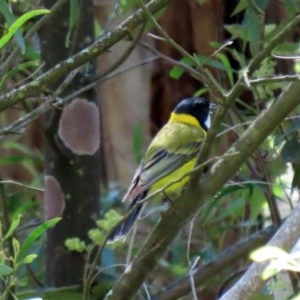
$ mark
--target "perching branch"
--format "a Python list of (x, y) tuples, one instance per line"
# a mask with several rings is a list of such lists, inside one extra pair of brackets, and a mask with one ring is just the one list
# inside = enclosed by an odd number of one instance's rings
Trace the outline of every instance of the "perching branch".
[[(94, 58), (102, 54), (119, 41), (123, 39), (127, 36), (143, 22), (145, 18), (144, 10), (140, 9), (115, 28), (113, 32), (108, 32), (98, 40), (88, 47), (67, 59), (59, 63), (47, 72), (43, 74), (36, 79), (25, 85), (24, 85), (17, 89), (11, 91), (0, 96), (0, 112), (12, 106), (21, 100), (30, 97), (36, 96), (45, 90), (47, 90), (47, 87), (56, 82), (71, 71), (90, 61)], [(168, 4), (169, 0), (152, 0), (147, 5), (147, 10), (153, 14), (164, 8)]]

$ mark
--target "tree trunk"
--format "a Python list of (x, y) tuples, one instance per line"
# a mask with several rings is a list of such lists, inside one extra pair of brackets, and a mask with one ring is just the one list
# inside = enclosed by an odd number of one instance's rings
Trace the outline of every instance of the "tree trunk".
[[(99, 113), (94, 90), (90, 90), (64, 107), (54, 108), (51, 112), (46, 114), (44, 122), (46, 141), (45, 158), (46, 162), (45, 195), (45, 213), (47, 219), (58, 216), (63, 217), (56, 227), (48, 231), (46, 246), (46, 281), (49, 286), (62, 286), (81, 283), (85, 262), (85, 254), (68, 251), (64, 245), (66, 238), (78, 237), (86, 242), (88, 230), (94, 226), (99, 210), (99, 199), (100, 195), (99, 188), (100, 161), (99, 148), (100, 141), (99, 132)], [(79, 1), (78, 16), (76, 24), (71, 30), (69, 46), (67, 42), (70, 29), (69, 24), (70, 3), (68, 2), (58, 11), (54, 14), (40, 32), (42, 60), (45, 64), (44, 69), (47, 70), (60, 61), (90, 44), (94, 38), (94, 31), (93, 0)], [(95, 70), (95, 64), (90, 63), (78, 73), (64, 92), (65, 95), (83, 86), (88, 76), (93, 75)], [(56, 0), (44, 0), (44, 5), (48, 8), (55, 4)], [(61, 82), (51, 88), (54, 92)]]

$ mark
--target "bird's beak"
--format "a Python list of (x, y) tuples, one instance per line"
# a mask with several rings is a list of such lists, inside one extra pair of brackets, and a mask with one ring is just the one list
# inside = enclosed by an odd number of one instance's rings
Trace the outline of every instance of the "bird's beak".
[(213, 103), (210, 103), (209, 110), (211, 114), (217, 107), (217, 104)]

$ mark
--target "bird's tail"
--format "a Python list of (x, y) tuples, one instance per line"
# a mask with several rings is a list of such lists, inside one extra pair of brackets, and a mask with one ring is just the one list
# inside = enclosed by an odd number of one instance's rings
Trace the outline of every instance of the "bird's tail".
[(129, 213), (115, 229), (109, 234), (108, 241), (110, 243), (119, 240), (124, 240), (131, 229), (135, 221), (139, 215), (143, 206), (143, 203), (139, 203), (139, 202), (141, 198), (142, 200), (144, 195), (140, 195), (140, 196), (133, 200), (130, 205), (128, 209), (128, 213)]

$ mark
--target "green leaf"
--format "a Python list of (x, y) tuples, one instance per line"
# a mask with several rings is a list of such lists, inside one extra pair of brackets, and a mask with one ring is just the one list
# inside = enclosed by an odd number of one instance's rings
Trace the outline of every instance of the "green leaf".
[(77, 0), (73, 0), (71, 1), (70, 2), (70, 10), (69, 25), (69, 29), (66, 37), (65, 46), (68, 48), (70, 45), (70, 40), (72, 32), (78, 20), (79, 16), (79, 1)]
[(194, 94), (194, 96), (199, 97), (204, 94), (208, 91), (207, 88), (201, 88), (197, 90)]
[(299, 1), (295, 0), (286, 0), (282, 2), (284, 4), (285, 8), (288, 12), (289, 14), (294, 15), (295, 13), (295, 12), (299, 11)]
[(14, 256), (17, 257), (19, 253), (20, 249), (20, 242), (15, 238), (14, 237), (12, 241), (14, 252)]
[(6, 81), (14, 76), (18, 73), (31, 67), (35, 68), (39, 66), (39, 62), (37, 61), (31, 61), (23, 63), (22, 63), (18, 65), (18, 66), (14, 68), (3, 76), (0, 81), (0, 88), (1, 88), (5, 81)]
[(94, 23), (94, 30), (96, 38), (98, 36), (100, 36), (100, 35), (103, 31), (102, 27), (99, 21), (95, 18)]
[(294, 174), (292, 182), (292, 188), (299, 188), (300, 186), (300, 165), (298, 162), (297, 164), (293, 164)]
[(9, 275), (10, 274), (13, 272), (13, 269), (10, 267), (4, 264), (0, 264), (0, 277)]
[(20, 252), (18, 258), (18, 262), (19, 262), (24, 259), (29, 251), (30, 248), (37, 239), (46, 232), (46, 230), (56, 225), (61, 219), (62, 218), (56, 218), (49, 220), (40, 225), (31, 232), (25, 240), (23, 244), (21, 246)]
[(246, 0), (240, 0), (238, 4), (235, 8), (231, 15), (231, 17), (241, 12), (246, 9), (248, 5), (248, 1)]
[(243, 23), (243, 27), (246, 33), (247, 40), (249, 41), (250, 45), (250, 50), (253, 56), (257, 53), (260, 36), (261, 26), (260, 22), (260, 18), (253, 9), (247, 9), (246, 11), (245, 18)]
[(231, 39), (235, 39), (238, 38), (244, 41), (246, 40), (246, 33), (243, 27), (239, 24), (233, 24), (231, 25), (224, 25), (225, 30), (226, 30), (232, 35)]
[(7, 232), (4, 237), (4, 240), (10, 237), (11, 235), (12, 237), (12, 235), (18, 226), (19, 226), (20, 220), (22, 216), (19, 214), (13, 221), (10, 226), (9, 230)]
[[(198, 61), (197, 64), (199, 64), (203, 66), (209, 66), (220, 70), (227, 71), (232, 71), (231, 67), (226, 66), (221, 62), (217, 60), (212, 59), (208, 57), (200, 55), (195, 55), (195, 57)], [(169, 75), (170, 77), (177, 80), (182, 76), (185, 71), (184, 69), (179, 66), (175, 66), (170, 70)], [(189, 66), (195, 66), (195, 61), (187, 57), (183, 57), (180, 61), (185, 64)]]
[(138, 124), (140, 125), (135, 126), (133, 134), (133, 151), (136, 162), (139, 163), (142, 157), (143, 153), (143, 145), (142, 147), (143, 141), (143, 135), (142, 128), (143, 130), (142, 124)]
[(0, 40), (0, 49), (4, 47), (10, 40), (15, 34), (17, 30), (21, 28), (28, 20), (36, 16), (48, 13), (51, 11), (45, 9), (41, 9), (39, 10), (35, 10), (28, 12), (24, 14), (20, 17), (9, 27), (8, 31)]
[(4, 15), (5, 19), (8, 23), (10, 26), (15, 20), (15, 18), (10, 9), (6, 1), (4, 0), (0, 0), (0, 12)]
[(299, 43), (285, 42), (283, 43), (278, 44), (272, 52), (272, 54), (279, 55), (294, 55), (298, 54), (299, 56)]
[(136, 7), (138, 3), (138, 1), (136, 0), (121, 0), (120, 3), (120, 9), (122, 13), (128, 12), (130, 10)]
[(227, 70), (227, 72), (226, 72), (230, 83), (233, 87), (234, 83), (233, 70), (232, 68), (229, 60), (227, 56), (221, 53), (218, 53), (217, 56), (223, 64)]
[(4, 165), (17, 164), (22, 163), (26, 158), (22, 156), (12, 155), (8, 155), (10, 156), (1, 156), (0, 159), (0, 165)]
[(272, 262), (264, 269), (261, 275), (261, 278), (264, 280), (266, 280), (270, 278), (279, 273), (282, 269), (279, 265), (274, 262)]
[(37, 257), (37, 255), (35, 254), (30, 254), (26, 256), (20, 263), (21, 264), (29, 264), (33, 262)]
[(80, 240), (80, 239), (76, 237), (74, 238), (69, 238), (65, 241), (65, 245), (68, 249), (70, 251), (75, 251), (81, 253), (85, 251), (86, 251), (87, 247), (84, 241)]
[(105, 214), (102, 219), (97, 221), (97, 225), (99, 228), (100, 229), (105, 231), (106, 233), (110, 231), (112, 227), (116, 225), (122, 218), (122, 216), (116, 211), (112, 209), (113, 210), (110, 210), (106, 213)]
[[(261, 30), (262, 30), (261, 26), (263, 26), (261, 23), (261, 16), (257, 14), (255, 10), (251, 7), (250, 7), (246, 10), (245, 14), (244, 19), (242, 23), (243, 29), (246, 35), (246, 40), (244, 41), (249, 41), (250, 45), (250, 50), (253, 55), (257, 53), (258, 49), (259, 42)], [(265, 11), (269, 3), (269, 0), (258, 0), (253, 2), (263, 11)]]
[(265, 247), (261, 247), (251, 252), (250, 256), (250, 260), (251, 259), (256, 262), (264, 262), (271, 259), (284, 258), (286, 258), (288, 254), (283, 250), (277, 247), (271, 246), (263, 246)]
[[(101, 231), (98, 229), (90, 229), (88, 233), (89, 238), (93, 241), (94, 244), (101, 246), (105, 240), (106, 234)], [(71, 246), (70, 243), (66, 245), (70, 250)]]
[[(9, 6), (8, 5), (5, 0), (0, 0), (0, 11), (4, 16), (9, 26), (11, 26), (16, 19), (14, 15), (12, 13)], [(21, 53), (24, 54), (25, 52), (25, 41), (20, 31), (18, 29), (15, 34), (15, 37), (18, 44), (21, 50)]]
[(283, 158), (285, 162), (289, 162), (299, 164), (300, 162), (300, 144), (298, 140), (297, 139), (293, 139), (291, 140), (286, 142), (282, 149), (281, 153), (281, 157)]
[[(37, 298), (45, 300), (82, 300), (82, 289), (83, 288), (78, 285), (74, 285), (72, 286), (64, 287), (46, 288), (34, 290), (25, 290), (27, 291), (22, 290), (22, 291), (17, 293), (17, 298), (20, 300), (27, 300), (33, 298)], [(93, 295), (89, 295), (89, 299), (92, 300), (102, 299), (103, 298), (95, 297), (93, 292)]]
[[(178, 66), (174, 66), (170, 71), (169, 74), (170, 77), (176, 80), (178, 80), (183, 74), (185, 72), (184, 69)], [(191, 66), (193, 65), (193, 61), (190, 59), (186, 57), (183, 57), (180, 61), (185, 64), (189, 66)]]
[(285, 132), (278, 137), (276, 137), (275, 142), (275, 147), (279, 147), (284, 141), (285, 143), (286, 137), (287, 137), (294, 134), (298, 134), (298, 130), (300, 129), (300, 119), (295, 119), (297, 120), (291, 120), (291, 125), (289, 129), (285, 130)]

